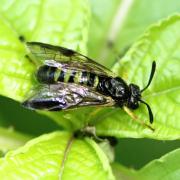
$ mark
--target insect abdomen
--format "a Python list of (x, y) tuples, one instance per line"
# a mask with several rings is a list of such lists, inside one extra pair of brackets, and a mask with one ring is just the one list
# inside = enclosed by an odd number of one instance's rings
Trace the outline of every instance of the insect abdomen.
[(38, 75), (36, 75), (39, 82), (46, 84), (54, 84), (58, 82), (64, 82), (70, 77), (66, 77), (68, 76), (67, 72), (64, 71), (56, 67), (54, 67), (45, 65), (43, 66), (42, 66), (38, 69), (37, 74)]
[(62, 69), (55, 67), (44, 65), (39, 68), (37, 72), (37, 78), (39, 82), (47, 84), (54, 84), (60, 82), (70, 83), (74, 83), (84, 85), (91, 87), (96, 88), (99, 82), (99, 77), (95, 74), (90, 72), (82, 71), (76, 71), (69, 69)]
[(56, 71), (56, 67), (52, 67), (45, 65), (43, 66), (42, 66), (38, 69), (37, 73), (36, 77), (37, 75), (37, 80), (42, 83), (49, 84), (56, 82), (54, 80), (54, 75)]
[(82, 71), (79, 79), (79, 82), (80, 84), (95, 88), (97, 87), (99, 80), (98, 76), (96, 74), (89, 72), (83, 71), (83, 73)]

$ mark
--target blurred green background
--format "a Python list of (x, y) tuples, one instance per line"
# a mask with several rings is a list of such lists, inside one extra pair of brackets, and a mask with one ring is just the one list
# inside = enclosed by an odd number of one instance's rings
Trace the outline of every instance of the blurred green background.
[[(115, 149), (116, 155), (116, 160), (126, 166), (130, 167), (137, 168), (137, 169), (141, 167), (152, 160), (158, 158), (167, 153), (175, 149), (180, 146), (180, 141), (160, 141), (148, 139), (136, 139), (127, 138), (123, 139), (119, 139), (117, 145)], [(4, 97), (0, 97), (0, 117), (1, 121), (0, 122), (2, 126), (9, 127), (13, 127), (15, 130), (33, 135), (35, 136), (54, 131), (60, 129), (60, 128), (57, 124), (47, 117), (39, 114), (33, 111), (27, 110), (22, 107), (21, 104), (10, 99)]]

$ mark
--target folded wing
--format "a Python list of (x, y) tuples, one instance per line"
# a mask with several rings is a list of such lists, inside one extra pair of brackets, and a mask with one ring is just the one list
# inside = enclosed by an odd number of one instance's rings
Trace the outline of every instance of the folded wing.
[(76, 84), (58, 83), (59, 84), (49, 85), (44, 85), (37, 88), (34, 92), (34, 94), (23, 103), (23, 106), (30, 109), (37, 109), (41, 110), (56, 111), (64, 109), (70, 109), (82, 106), (91, 106), (95, 105), (110, 106), (114, 105), (114, 100), (110, 97), (105, 96), (94, 91), (90, 88), (84, 87)]
[(65, 69), (69, 69), (77, 71), (82, 71), (86, 70), (88, 72), (92, 72), (98, 75), (108, 76), (113, 77), (115, 76), (114, 73), (105, 67), (97, 63), (91, 59), (79, 53), (69, 49), (63, 47), (55, 46), (43, 43), (37, 42), (28, 42), (27, 45), (28, 48), (33, 55), (37, 58), (41, 60), (44, 64), (55, 67), (64, 67)]

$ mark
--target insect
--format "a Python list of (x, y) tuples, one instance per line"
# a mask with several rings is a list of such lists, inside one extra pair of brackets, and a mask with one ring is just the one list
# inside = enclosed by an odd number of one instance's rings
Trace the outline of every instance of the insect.
[(147, 89), (151, 82), (155, 73), (156, 65), (155, 61), (153, 61), (150, 76), (148, 83), (144, 89), (140, 90), (139, 86), (132, 84), (128, 84), (121, 78), (116, 76), (110, 70), (103, 66), (97, 63), (91, 59), (79, 53), (72, 50), (61, 47), (51, 45), (38, 42), (28, 42), (27, 46), (34, 57), (43, 61), (43, 65), (38, 68), (36, 75), (37, 80), (39, 81), (41, 85), (30, 98), (27, 99), (23, 104), (26, 108), (52, 111), (56, 111), (84, 106), (107, 106), (126, 107), (133, 110), (138, 108), (140, 103), (146, 104), (149, 114), (150, 123), (153, 123), (153, 114), (150, 107), (147, 103), (143, 101), (141, 95), (144, 90)]

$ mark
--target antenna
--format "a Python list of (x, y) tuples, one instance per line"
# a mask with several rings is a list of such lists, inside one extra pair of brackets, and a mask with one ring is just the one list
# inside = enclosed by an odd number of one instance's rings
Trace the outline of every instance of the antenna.
[(153, 115), (152, 111), (150, 107), (147, 103), (142, 100), (139, 100), (140, 102), (146, 105), (148, 110), (150, 123), (152, 124), (153, 122), (153, 118), (154, 120)]
[(148, 88), (151, 83), (152, 80), (156, 69), (156, 63), (154, 60), (152, 64), (151, 72), (148, 83), (141, 91), (142, 92)]

